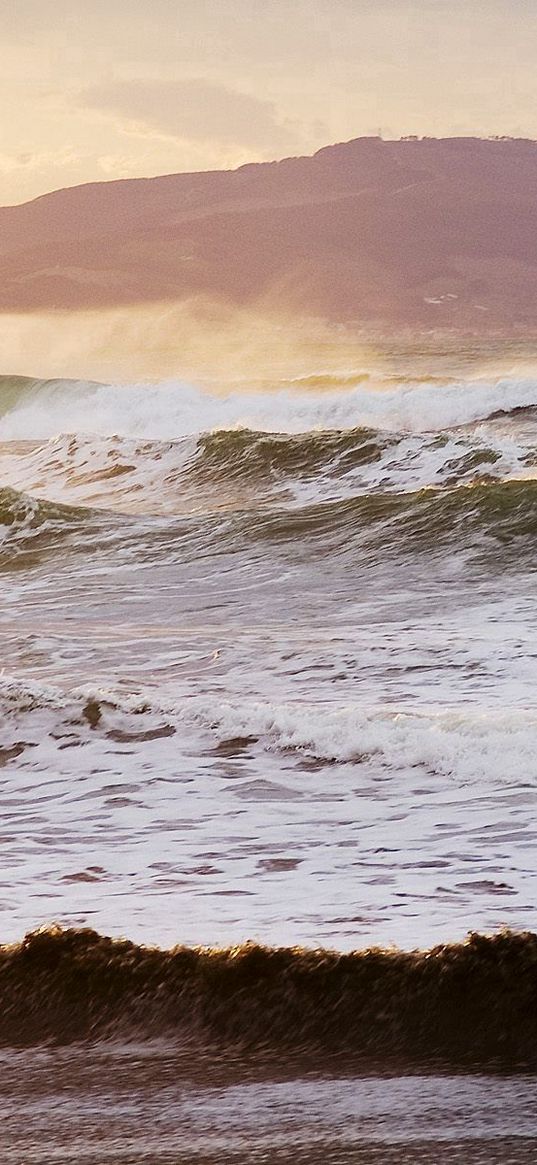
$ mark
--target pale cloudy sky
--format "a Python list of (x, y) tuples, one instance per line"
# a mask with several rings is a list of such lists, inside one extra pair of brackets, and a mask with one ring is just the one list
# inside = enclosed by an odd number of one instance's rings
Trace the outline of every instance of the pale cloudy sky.
[(222, 167), (313, 151), (323, 145), (382, 130), (383, 135), (493, 133), (537, 137), (537, 0), (0, 0), (0, 204), (20, 202), (52, 189), (87, 181)]

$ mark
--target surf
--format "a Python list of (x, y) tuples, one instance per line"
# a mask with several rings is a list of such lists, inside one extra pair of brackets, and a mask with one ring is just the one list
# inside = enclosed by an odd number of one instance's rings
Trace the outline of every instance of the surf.
[(222, 429), (246, 428), (263, 432), (300, 433), (309, 431), (365, 428), (401, 432), (434, 433), (519, 410), (537, 407), (537, 379), (532, 377), (505, 377), (494, 380), (428, 381), (404, 381), (394, 386), (392, 380), (363, 381), (361, 373), (350, 374), (344, 388), (323, 385), (323, 389), (299, 386), (293, 381), (276, 382), (259, 392), (242, 385), (240, 389), (215, 391), (182, 381), (130, 384), (0, 377), (0, 440), (47, 439), (59, 432), (110, 434), (165, 440)]
[(357, 1065), (381, 1059), (385, 1068), (389, 1063), (418, 1064), (428, 1060), (463, 1067), (491, 1066), (529, 1070), (537, 1068), (535, 1029), (532, 1006), (534, 970), (537, 959), (537, 935), (505, 933), (490, 937), (472, 934), (465, 943), (439, 946), (429, 951), (359, 950), (346, 954), (323, 950), (272, 948), (250, 943), (226, 949), (178, 947), (165, 951), (105, 937), (92, 930), (49, 928), (28, 935), (18, 944), (0, 948), (0, 1043), (13, 1046), (63, 1044), (121, 1036), (142, 1039), (168, 1036), (199, 1057), (204, 1047), (282, 1053), (311, 1058), (316, 1065), (333, 1055), (346, 1055)]

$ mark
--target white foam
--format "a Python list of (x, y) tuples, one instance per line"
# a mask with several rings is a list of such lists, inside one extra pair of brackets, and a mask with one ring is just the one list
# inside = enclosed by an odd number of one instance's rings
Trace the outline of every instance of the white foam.
[(57, 725), (74, 716), (79, 718), (77, 732), (83, 736), (92, 731), (80, 716), (87, 699), (102, 701), (105, 717), (119, 717), (123, 723), (131, 717), (136, 730), (165, 718), (184, 734), (185, 730), (200, 730), (216, 742), (245, 737), (267, 752), (300, 752), (324, 761), (365, 765), (402, 773), (419, 768), (437, 776), (454, 778), (459, 784), (537, 784), (537, 709), (512, 708), (503, 712), (453, 709), (411, 711), (347, 704), (339, 705), (298, 702), (278, 703), (242, 700), (236, 703), (194, 696), (178, 701), (163, 699), (152, 693), (129, 694), (86, 686), (67, 693), (53, 687), (19, 682), (0, 678), (0, 707), (12, 714), (55, 711), (59, 716)]
[(206, 478), (199, 474), (189, 478), (188, 469), (204, 455), (194, 436), (162, 441), (131, 437), (61, 434), (36, 447), (24, 445), (15, 452), (9, 443), (0, 447), (0, 476), (16, 490), (53, 501), (145, 514), (179, 514), (245, 506), (273, 496), (280, 503), (283, 493), (286, 505), (302, 505), (317, 501), (342, 499), (379, 490), (401, 492), (468, 483), (486, 477), (503, 480), (533, 477), (536, 472), (532, 462), (537, 444), (536, 425), (485, 422), (439, 435), (407, 433), (380, 443), (378, 458), (353, 466), (340, 452), (327, 450), (326, 460), (278, 472), (267, 463), (263, 479), (243, 480), (234, 466), (225, 485), (220, 475), (213, 486), (209, 467)]
[(410, 713), (389, 709), (365, 709), (361, 706), (336, 708), (317, 706), (264, 704), (203, 704), (195, 711), (186, 712), (222, 740), (237, 737), (259, 737), (262, 746), (272, 751), (299, 750), (317, 758), (340, 762), (371, 763), (394, 771), (421, 768), (431, 773), (453, 778), (463, 784), (483, 781), (504, 783), (537, 782), (537, 710), (512, 710), (502, 713), (451, 711)]
[[(463, 936), (470, 926), (485, 929), (501, 925), (536, 926), (534, 840), (531, 813), (537, 793), (537, 709), (495, 713), (429, 709), (421, 714), (354, 706), (291, 702), (284, 704), (183, 696), (160, 705), (161, 697), (87, 690), (67, 691), (3, 679), (0, 683), (0, 747), (4, 750), (0, 802), (3, 821), (3, 862), (14, 903), (4, 922), (5, 940), (54, 917), (69, 925), (89, 924), (102, 931), (170, 945), (178, 941), (228, 943), (254, 937), (263, 941), (351, 946), (394, 941), (411, 947)], [(100, 721), (83, 712), (90, 694), (102, 700)], [(219, 749), (214, 746), (235, 736), (257, 737)], [(308, 756), (337, 758), (339, 762), (307, 764)]]
[(266, 392), (239, 391), (220, 396), (182, 382), (129, 385), (97, 385), (78, 382), (37, 383), (0, 419), (0, 440), (43, 440), (62, 432), (90, 433), (171, 440), (205, 431), (243, 427), (263, 431), (292, 433), (328, 429), (344, 430), (361, 426), (403, 432), (434, 432), (475, 422), (498, 411), (537, 406), (537, 379), (512, 377), (491, 381), (463, 381), (441, 385), (434, 383), (404, 383), (396, 387), (361, 385), (335, 391), (305, 391), (276, 388)]
[(0, 453), (0, 474), (15, 489), (54, 501), (98, 507), (104, 509), (116, 508), (140, 512), (181, 511), (181, 472), (196, 447), (187, 439), (171, 442), (154, 442), (127, 438), (65, 434), (61, 434), (30, 450), (25, 446), (15, 455), (9, 445)]

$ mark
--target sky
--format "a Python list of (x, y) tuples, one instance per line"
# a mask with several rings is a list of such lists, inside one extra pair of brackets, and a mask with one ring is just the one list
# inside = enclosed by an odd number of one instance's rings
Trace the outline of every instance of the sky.
[(504, 134), (537, 138), (537, 0), (0, 0), (0, 206), (22, 202), (52, 190), (85, 182), (193, 170), (232, 168), (244, 163), (311, 153), (326, 144), (381, 132), (387, 138), (405, 135)]

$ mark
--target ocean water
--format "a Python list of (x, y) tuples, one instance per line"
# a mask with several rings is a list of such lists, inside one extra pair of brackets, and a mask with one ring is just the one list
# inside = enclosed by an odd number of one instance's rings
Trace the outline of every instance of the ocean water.
[(259, 1079), (253, 1070), (248, 1078), (235, 1078), (233, 1065), (211, 1072), (200, 1081), (177, 1072), (177, 1062), (161, 1049), (100, 1048), (89, 1061), (86, 1051), (9, 1053), (10, 1077), (3, 1106), (4, 1160), (10, 1165), (79, 1163), (86, 1165), (181, 1165), (186, 1161), (202, 1165), (268, 1165), (444, 1165), (533, 1165), (537, 1143), (537, 1124), (534, 1101), (536, 1078), (445, 1075), (371, 1076), (332, 1079), (314, 1074), (296, 1080), (282, 1072), (271, 1079)]
[(527, 374), (497, 379), (345, 377), (218, 394), (188, 384), (114, 385), (4, 377), (0, 385), (0, 561), (2, 664), (0, 683), (1, 906), (4, 942), (51, 921), (147, 943), (232, 944), (246, 940), (348, 949), (380, 943), (409, 948), (462, 939), (468, 930), (537, 929), (537, 678), (535, 552), (537, 541), (537, 378)]
[(130, 385), (0, 378), (0, 810), (2, 941), (0, 948), (0, 1141), (5, 1162), (165, 1165), (254, 1162), (374, 1165), (484, 1162), (523, 1165), (535, 1160), (536, 937), (537, 925), (537, 676), (535, 556), (537, 541), (537, 376), (426, 376), (319, 376), (223, 391), (181, 383)]

